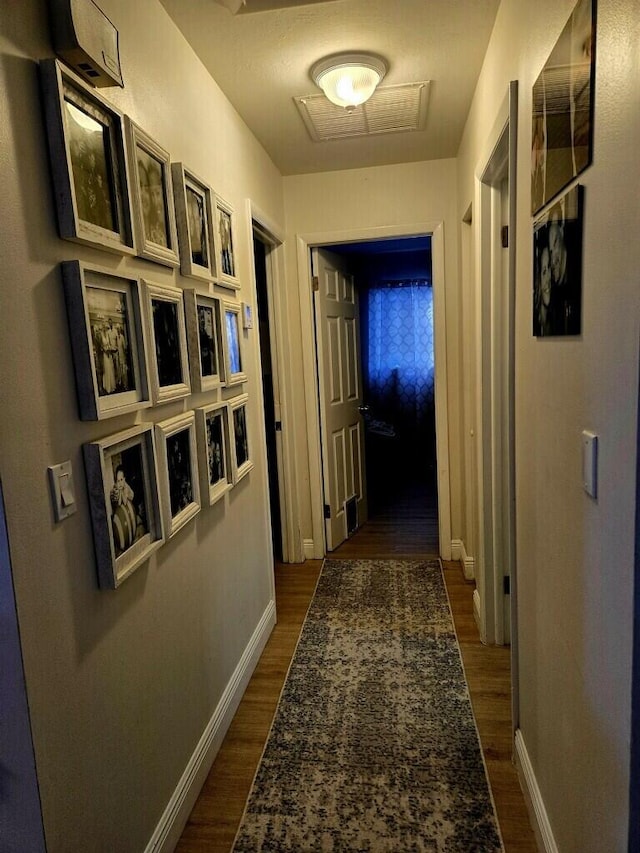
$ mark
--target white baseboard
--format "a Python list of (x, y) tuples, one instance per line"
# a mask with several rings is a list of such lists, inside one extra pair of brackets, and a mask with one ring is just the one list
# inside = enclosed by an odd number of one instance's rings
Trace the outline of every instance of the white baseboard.
[(460, 561), (461, 557), (462, 550), (464, 547), (462, 540), (458, 539), (452, 539), (451, 544), (451, 557), (452, 561)]
[(271, 600), (268, 605), (227, 686), (191, 757), (183, 774), (146, 848), (144, 853), (172, 853), (178, 841), (239, 704), (266, 643), (276, 623), (275, 601)]
[(467, 555), (464, 541), (460, 539), (452, 539), (451, 544), (451, 560), (461, 562), (465, 579), (470, 581), (475, 579), (475, 562), (474, 558)]
[(305, 559), (315, 559), (315, 548), (313, 539), (304, 539), (303, 542), (304, 555)]
[(539, 849), (545, 853), (558, 853), (558, 848), (554, 838), (548, 816), (522, 734), (519, 728), (515, 735), (515, 752), (516, 764), (521, 780), (521, 784), (538, 844)]

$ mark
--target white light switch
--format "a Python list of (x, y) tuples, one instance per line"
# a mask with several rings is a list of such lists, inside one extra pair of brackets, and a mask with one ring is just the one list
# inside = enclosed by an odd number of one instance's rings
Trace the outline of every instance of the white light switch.
[(583, 431), (582, 436), (582, 458), (583, 488), (592, 498), (597, 498), (597, 475), (598, 453), (598, 436), (589, 431)]
[(69, 461), (53, 466), (49, 466), (48, 470), (56, 521), (60, 521), (76, 512), (75, 492), (71, 462)]

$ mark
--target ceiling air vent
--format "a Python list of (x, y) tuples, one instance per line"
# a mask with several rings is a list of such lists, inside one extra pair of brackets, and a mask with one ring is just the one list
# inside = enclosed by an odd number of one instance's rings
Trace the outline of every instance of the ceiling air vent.
[(317, 142), (390, 133), (423, 130), (425, 126), (429, 92), (429, 81), (383, 87), (379, 87), (370, 99), (350, 112), (333, 104), (322, 94), (293, 98), (312, 139)]

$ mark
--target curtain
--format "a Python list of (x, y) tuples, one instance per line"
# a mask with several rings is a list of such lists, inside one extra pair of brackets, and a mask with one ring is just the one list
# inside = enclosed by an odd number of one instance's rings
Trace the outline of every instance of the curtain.
[(389, 420), (399, 429), (412, 423), (421, 428), (432, 416), (434, 400), (433, 297), (432, 287), (427, 281), (417, 280), (389, 283), (371, 288), (368, 293), (367, 318), (367, 352), (366, 365), (368, 396), (372, 408), (382, 419)]

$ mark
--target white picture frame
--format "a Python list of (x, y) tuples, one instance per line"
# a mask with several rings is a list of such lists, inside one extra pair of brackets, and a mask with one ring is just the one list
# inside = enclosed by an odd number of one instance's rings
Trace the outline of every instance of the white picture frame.
[(233, 470), (230, 451), (231, 447), (229, 429), (229, 408), (227, 403), (219, 401), (195, 410), (198, 432), (199, 464), (200, 471), (201, 493), (204, 499), (207, 495), (210, 506), (216, 503), (233, 486)]
[(216, 276), (216, 259), (213, 232), (213, 194), (210, 186), (182, 163), (178, 162), (171, 165), (180, 254), (180, 272), (184, 276), (209, 282)]
[(186, 397), (191, 393), (191, 389), (186, 336), (185, 316), (182, 290), (175, 287), (158, 284), (142, 279), (150, 357), (149, 362), (149, 370), (152, 405), (160, 404)]
[(224, 384), (225, 371), (221, 329), (222, 310), (219, 297), (208, 294), (203, 294), (194, 289), (186, 289), (184, 293), (185, 311), (192, 392), (205, 392), (217, 389)]
[(225, 386), (232, 386), (240, 384), (246, 381), (247, 377), (244, 367), (244, 334), (241, 313), (241, 305), (235, 302), (221, 301), (222, 315), (221, 321), (225, 371)]
[(100, 420), (136, 411), (151, 406), (146, 328), (143, 319), (142, 297), (139, 279), (115, 275), (106, 269), (73, 259), (61, 264), (75, 374), (79, 413), (81, 420)]
[(127, 157), (124, 129), (124, 115), (55, 58), (40, 61), (40, 75), (43, 93), (45, 117), (59, 234), (62, 238), (124, 255), (135, 255)]
[(237, 272), (237, 265), (234, 214), (234, 208), (220, 196), (216, 194), (215, 199), (214, 224), (214, 236), (217, 272), (216, 277), (216, 283), (224, 287), (235, 290), (240, 289), (240, 283)]
[(251, 443), (248, 424), (247, 406), (249, 399), (248, 393), (229, 400), (229, 423), (233, 478), (234, 486), (253, 469), (254, 465), (251, 455)]
[(175, 268), (180, 264), (171, 170), (170, 155), (129, 117), (125, 115), (125, 122), (128, 145), (129, 169), (131, 180), (135, 246), (137, 254), (142, 258)]
[(197, 515), (201, 508), (195, 421), (194, 411), (189, 411), (155, 425), (162, 513), (167, 540), (171, 538), (191, 520)]
[(142, 423), (108, 437), (84, 444), (83, 448), (99, 586), (103, 588), (116, 589), (164, 543), (164, 536), (158, 490), (158, 479), (153, 424)]

